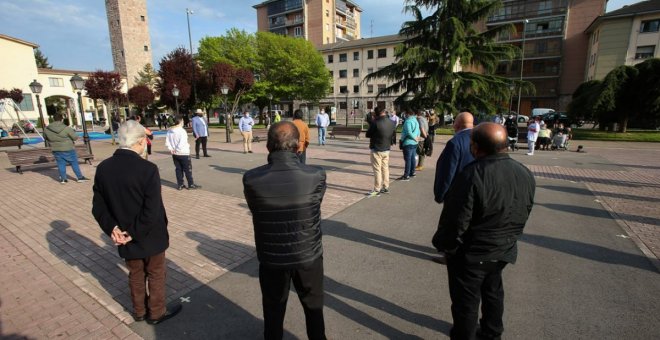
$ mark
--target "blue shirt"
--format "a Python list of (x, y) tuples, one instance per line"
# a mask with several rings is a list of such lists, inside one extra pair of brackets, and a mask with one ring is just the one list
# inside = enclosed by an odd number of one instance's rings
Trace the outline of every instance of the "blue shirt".
[(329, 126), (329, 116), (325, 113), (321, 113), (317, 115), (316, 119), (316, 123), (317, 127), (325, 127)]
[(198, 116), (194, 116), (196, 117), (193, 117), (192, 122), (193, 132), (196, 137), (207, 137), (208, 135), (208, 128), (206, 122), (203, 117)]
[(242, 132), (248, 132), (252, 131), (252, 126), (254, 125), (254, 121), (251, 117), (247, 117), (243, 116), (239, 121), (239, 130)]
[(417, 138), (420, 136), (420, 127), (415, 115), (411, 115), (404, 121), (402, 134), (400, 138), (403, 142), (403, 146), (416, 145), (418, 144)]

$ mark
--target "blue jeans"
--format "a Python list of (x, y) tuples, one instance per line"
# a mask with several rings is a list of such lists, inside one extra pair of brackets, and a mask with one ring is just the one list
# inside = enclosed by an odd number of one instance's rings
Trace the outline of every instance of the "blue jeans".
[(320, 145), (324, 145), (326, 141), (326, 132), (327, 128), (325, 127), (319, 127), (318, 130), (318, 135), (319, 143)]
[(75, 150), (71, 150), (67, 151), (54, 151), (52, 152), (57, 164), (60, 178), (60, 180), (66, 180), (67, 177), (66, 172), (66, 163), (70, 164), (77, 178), (79, 179), (83, 177), (79, 167), (77, 154), (76, 154)]
[(412, 145), (403, 145), (403, 152), (405, 164), (404, 177), (409, 177), (415, 174), (415, 158), (417, 146), (416, 143)]

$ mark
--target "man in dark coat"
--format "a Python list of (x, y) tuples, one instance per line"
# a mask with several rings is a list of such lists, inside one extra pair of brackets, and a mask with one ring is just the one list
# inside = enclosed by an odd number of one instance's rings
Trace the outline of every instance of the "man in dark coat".
[(255, 241), (259, 264), (259, 278), (261, 289), (265, 328), (264, 335), (266, 339), (283, 339), (283, 325), (290, 284), (292, 279), (305, 313), (308, 339), (325, 339), (325, 331), (323, 313), (323, 269), (321, 219), (321, 204), (326, 188), (326, 175), (323, 169), (301, 163), (296, 153), (298, 149), (299, 135), (297, 128), (293, 123), (284, 121), (272, 125), (268, 133), (267, 147), (269, 151), (268, 164), (250, 170), (243, 175), (244, 194), (253, 217)]
[(507, 263), (515, 263), (517, 256), (517, 243), (532, 209), (535, 190), (535, 180), (530, 171), (507, 154), (507, 132), (501, 125), (493, 123), (483, 123), (472, 130), (471, 149), (476, 159), (462, 170), (453, 182), (446, 196), (437, 231), (433, 238), (433, 246), (447, 254), (447, 267), (450, 295), (452, 302), (451, 310), (454, 323), (451, 333), (451, 339), (473, 339), (476, 333), (480, 300), (482, 304), (482, 317), (480, 321), (480, 338), (499, 339), (503, 331), (504, 292), (502, 282), (502, 271)]
[(129, 285), (134, 311), (133, 317), (138, 322), (146, 319), (149, 324), (156, 324), (175, 316), (181, 309), (181, 304), (168, 311), (166, 307), (165, 291), (166, 269), (165, 251), (169, 245), (168, 222), (161, 195), (161, 186), (159, 173), (156, 165), (144, 159), (147, 141), (144, 128), (138, 122), (130, 120), (123, 124), (118, 131), (119, 149), (109, 158), (99, 164), (94, 181), (92, 213), (103, 231), (110, 236), (118, 247), (119, 255), (124, 258), (129, 271)]
[(474, 160), (470, 150), (470, 136), (473, 126), (473, 117), (471, 113), (467, 112), (463, 112), (456, 116), (453, 127), (456, 134), (447, 143), (440, 156), (437, 162), (436, 169), (434, 187), (435, 202), (442, 203), (447, 192), (452, 182), (459, 172), (468, 164)]
[(373, 190), (367, 193), (368, 198), (378, 196), (382, 193), (389, 194), (389, 167), (390, 149), (392, 138), (396, 127), (394, 122), (389, 119), (382, 108), (376, 107), (374, 111), (375, 117), (371, 123), (366, 133), (366, 137), (370, 139), (369, 147), (371, 152), (371, 162), (374, 173), (374, 185)]

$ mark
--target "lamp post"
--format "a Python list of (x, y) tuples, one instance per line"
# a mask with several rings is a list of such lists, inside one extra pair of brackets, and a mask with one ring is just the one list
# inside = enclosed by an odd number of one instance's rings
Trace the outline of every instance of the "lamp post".
[(92, 152), (89, 135), (87, 130), (85, 117), (82, 105), (82, 98), (81, 91), (84, 89), (85, 81), (80, 75), (76, 73), (70, 80), (70, 82), (74, 90), (77, 92), (78, 98), (79, 111), (80, 111), (83, 129), (83, 141), (87, 148), (89, 153), (92, 154)]
[(515, 90), (515, 86), (513, 83), (509, 85), (510, 94), (510, 98), (509, 103), (508, 110), (507, 114), (510, 114), (512, 107), (512, 103), (513, 91)]
[(349, 113), (348, 108), (349, 106), (348, 99), (350, 91), (349, 92), (348, 87), (345, 92), (346, 96), (346, 104), (345, 121), (345, 125), (348, 126), (348, 117)]
[(516, 116), (516, 125), (518, 121), (518, 117), (520, 114), (521, 97), (522, 83), (523, 76), (524, 58), (526, 31), (526, 26), (529, 21), (528, 19), (524, 19), (523, 22), (522, 43), (521, 50), (520, 78), (519, 76), (520, 83), (518, 89), (517, 109)]
[(175, 101), (176, 113), (178, 116), (179, 112), (178, 98), (180, 91), (176, 85), (175, 83), (173, 86), (172, 93), (173, 97), (174, 95)]
[(40, 100), (39, 94), (42, 92), (43, 86), (38, 82), (35, 80), (29, 84), (31, 91), (35, 94), (39, 112), (40, 120), (42, 128), (42, 138), (44, 139), (44, 143), (45, 147), (49, 146), (48, 142), (45, 137), (45, 123), (42, 110), (42, 106)]
[(193, 95), (193, 107), (195, 107), (197, 103), (197, 99), (195, 79), (195, 64), (193, 51), (191, 33), (189, 16), (195, 13), (187, 8), (186, 9), (186, 13), (188, 30), (189, 38), (189, 42), (191, 57), (191, 68)]
[(226, 134), (226, 141), (227, 143), (231, 143), (230, 123), (231, 115), (231, 114), (227, 112), (227, 96), (229, 89), (227, 85), (223, 83), (220, 90), (224, 97), (225, 116)]

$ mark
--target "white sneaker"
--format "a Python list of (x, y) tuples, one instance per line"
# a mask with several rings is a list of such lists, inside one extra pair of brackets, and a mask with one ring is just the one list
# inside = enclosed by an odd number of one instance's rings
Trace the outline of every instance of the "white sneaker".
[(527, 153), (526, 155), (531, 156), (535, 155), (532, 153)]

